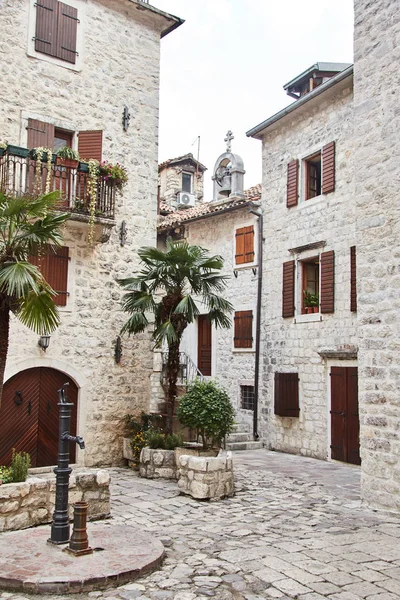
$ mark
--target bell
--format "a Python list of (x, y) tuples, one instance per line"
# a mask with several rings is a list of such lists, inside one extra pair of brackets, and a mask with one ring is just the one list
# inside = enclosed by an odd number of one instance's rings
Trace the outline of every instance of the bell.
[(221, 189), (219, 190), (219, 194), (224, 196), (229, 197), (231, 193), (232, 190), (231, 189), (230, 178), (226, 177), (225, 177), (222, 183)]

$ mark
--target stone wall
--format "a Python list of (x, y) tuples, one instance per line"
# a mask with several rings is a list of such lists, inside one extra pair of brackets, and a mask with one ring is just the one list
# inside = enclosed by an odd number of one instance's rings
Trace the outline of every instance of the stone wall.
[(182, 171), (193, 173), (193, 187), (192, 192), (196, 197), (196, 201), (199, 201), (203, 199), (204, 189), (204, 174), (200, 171), (196, 174), (193, 164), (189, 162), (185, 168), (185, 163), (175, 166), (168, 166), (161, 171), (159, 177), (160, 195), (163, 200), (172, 206), (177, 206), (177, 194), (182, 191)]
[(357, 246), (359, 339), (359, 385), (361, 420), (362, 496), (372, 506), (388, 509), (400, 509), (400, 443), (399, 439), (400, 419), (400, 295), (400, 194), (399, 190), (400, 120), (398, 93), (400, 82), (399, 64), (400, 60), (400, 24), (397, 3), (390, 0), (355, 0), (355, 125), (354, 129), (356, 170)]
[[(124, 164), (128, 171), (129, 181), (122, 195), (117, 196), (116, 214), (109, 241), (88, 246), (88, 225), (70, 220), (65, 228), (65, 244), (70, 247), (69, 294), (67, 306), (61, 309), (62, 326), (52, 335), (49, 349), (44, 353), (37, 347), (38, 337), (12, 320), (6, 379), (24, 369), (41, 366), (55, 368), (68, 374), (79, 386), (78, 431), (86, 440), (86, 452), (78, 454), (85, 465), (118, 464), (122, 459), (122, 435), (124, 414), (148, 410), (152, 354), (150, 335), (146, 333), (124, 340), (121, 363), (116, 365), (114, 358), (114, 343), (126, 318), (120, 307), (121, 294), (115, 279), (132, 275), (138, 266), (137, 249), (144, 245), (154, 245), (157, 208), (157, 153), (160, 34), (166, 20), (137, 9), (135, 3), (112, 0), (73, 0), (78, 7), (83, 35), (80, 69), (74, 71), (44, 55), (34, 58), (27, 55), (28, 25), (36, 11), (32, 0), (14, 0), (0, 3), (2, 71), (0, 137), (13, 144), (25, 146), (27, 142), (27, 118), (36, 118), (74, 132), (103, 129), (103, 159)], [(130, 108), (131, 118), (129, 131), (123, 132), (121, 120), (125, 104)], [(125, 246), (120, 245), (119, 230), (123, 219), (127, 225), (127, 240)]]
[[(29, 476), (25, 483), (16, 483), (0, 485), (0, 532), (23, 529), (52, 521), (55, 504), (55, 475)], [(69, 492), (69, 509), (70, 519), (73, 515), (73, 503), (80, 501), (88, 501), (88, 516), (91, 520), (104, 518), (110, 514), (110, 492), (109, 488), (110, 480), (109, 474), (105, 471), (75, 471), (70, 475)]]
[(152, 479), (160, 478), (169, 479), (176, 479), (177, 475), (174, 450), (153, 449), (146, 447), (141, 451), (140, 462), (140, 476), (145, 478)]
[(230, 452), (224, 453), (222, 451), (218, 457), (201, 457), (186, 455), (186, 454), (179, 456), (178, 463), (178, 486), (181, 492), (189, 495), (197, 499), (217, 499), (232, 496), (234, 492), (234, 482), (232, 457)]
[[(283, 118), (267, 130), (263, 139), (263, 188), (264, 236), (261, 352), (262, 354), (260, 392), (260, 431), (267, 446), (272, 449), (325, 459), (329, 456), (329, 370), (332, 365), (353, 366), (354, 361), (336, 363), (317, 354), (322, 349), (331, 349), (331, 355), (342, 348), (357, 346), (357, 325), (355, 313), (350, 313), (350, 247), (355, 245), (355, 207), (353, 177), (353, 119), (351, 78), (347, 79)], [(299, 204), (289, 209), (286, 205), (287, 165), (290, 161), (310, 156), (331, 141), (336, 141), (336, 187), (335, 192), (305, 201), (302, 190), (304, 173), (300, 167)], [(328, 250), (335, 251), (335, 310), (333, 314), (301, 315), (300, 261)], [(297, 372), (299, 377), (300, 418), (279, 417), (274, 414), (274, 372)], [(282, 275), (283, 263), (293, 259), (297, 262), (296, 279), (296, 318), (282, 318)], [(324, 242), (317, 249), (288, 251), (318, 242)]]

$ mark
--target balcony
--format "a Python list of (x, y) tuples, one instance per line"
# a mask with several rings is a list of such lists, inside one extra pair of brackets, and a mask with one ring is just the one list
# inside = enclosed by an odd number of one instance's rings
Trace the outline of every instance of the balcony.
[[(14, 154), (9, 150), (0, 157), (0, 190), (8, 194), (17, 196), (22, 195), (28, 195), (37, 196), (45, 193), (48, 173), (48, 164), (45, 155), (41, 162), (33, 159), (28, 155), (28, 150), (22, 149), (17, 149)], [(59, 207), (71, 213), (73, 219), (75, 215), (89, 216), (90, 196), (90, 181), (88, 167), (85, 163), (79, 163), (78, 167), (59, 165), (55, 163), (55, 156), (54, 154), (51, 166), (50, 191), (59, 191), (60, 195)], [(114, 180), (101, 176), (97, 177), (95, 214), (96, 218), (111, 220), (114, 219), (115, 207), (116, 185)], [(22, 156), (17, 154), (24, 154), (28, 156)]]

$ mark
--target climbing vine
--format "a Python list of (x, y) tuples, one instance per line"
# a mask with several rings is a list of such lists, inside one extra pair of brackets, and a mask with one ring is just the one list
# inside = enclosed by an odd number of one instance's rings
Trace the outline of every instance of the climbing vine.
[(88, 185), (89, 197), (89, 228), (88, 239), (89, 245), (93, 245), (94, 234), (95, 218), (97, 198), (97, 182), (99, 171), (99, 162), (93, 158), (88, 161), (89, 173), (89, 181)]

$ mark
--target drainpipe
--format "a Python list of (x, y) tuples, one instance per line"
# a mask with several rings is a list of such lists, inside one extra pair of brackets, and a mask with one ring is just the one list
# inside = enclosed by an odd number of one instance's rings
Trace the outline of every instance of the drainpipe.
[(248, 203), (257, 209), (250, 208), (248, 211), (258, 217), (258, 259), (257, 282), (258, 283), (257, 292), (256, 323), (256, 335), (255, 358), (254, 389), (254, 400), (253, 423), (253, 436), (255, 440), (259, 440), (258, 425), (258, 410), (259, 388), (260, 345), (261, 327), (261, 311), (262, 289), (263, 246), (263, 219), (262, 208), (254, 203)]

